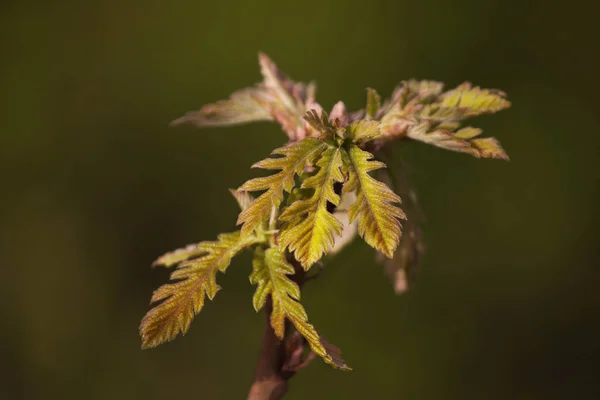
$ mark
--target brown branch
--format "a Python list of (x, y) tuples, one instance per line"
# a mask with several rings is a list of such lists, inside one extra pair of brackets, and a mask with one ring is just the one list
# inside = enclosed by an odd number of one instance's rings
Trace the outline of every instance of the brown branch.
[[(307, 344), (303, 337), (297, 332), (289, 333), (282, 341), (277, 337), (271, 325), (270, 321), (272, 310), (272, 301), (270, 297), (266, 301), (265, 310), (266, 320), (261, 351), (256, 366), (255, 377), (249, 392), (248, 400), (279, 400), (285, 395), (288, 389), (288, 381), (298, 371), (307, 366), (315, 356), (311, 353), (308, 357), (304, 357), (304, 351)], [(300, 287), (305, 281), (305, 272), (296, 260), (290, 260), (296, 271), (292, 278)], [(290, 323), (286, 321), (286, 332), (290, 332), (293, 327)]]

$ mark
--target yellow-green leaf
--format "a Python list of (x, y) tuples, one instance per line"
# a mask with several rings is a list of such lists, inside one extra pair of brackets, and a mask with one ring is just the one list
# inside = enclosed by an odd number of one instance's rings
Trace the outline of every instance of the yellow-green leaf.
[(202, 242), (195, 246), (196, 254), (201, 257), (181, 263), (171, 275), (171, 280), (176, 280), (176, 282), (163, 285), (153, 293), (151, 303), (160, 302), (146, 314), (141, 323), (140, 330), (143, 348), (155, 347), (164, 342), (172, 340), (180, 333), (185, 334), (188, 330), (194, 316), (200, 312), (204, 305), (205, 296), (212, 300), (220, 288), (215, 279), (217, 271), (225, 271), (231, 260), (239, 251), (253, 243), (253, 237), (242, 238), (239, 232), (218, 235), (218, 240), (213, 242)]
[(243, 224), (241, 231), (243, 236), (247, 236), (257, 229), (270, 215), (272, 208), (279, 206), (283, 198), (283, 191), (290, 192), (294, 186), (294, 176), (302, 173), (307, 165), (313, 161), (328, 146), (323, 142), (314, 138), (306, 138), (289, 146), (276, 149), (272, 153), (284, 157), (265, 159), (253, 165), (255, 167), (272, 170), (282, 170), (275, 174), (265, 177), (255, 178), (245, 183), (239, 190), (244, 191), (257, 191), (266, 190), (243, 211), (239, 215), (237, 224)]
[(510, 107), (511, 103), (505, 99), (505, 94), (501, 91), (489, 89), (482, 89), (479, 87), (472, 87), (470, 83), (464, 83), (456, 88), (445, 93), (441, 96), (440, 109), (452, 109), (461, 110), (460, 119), (486, 113), (494, 113), (504, 109)]
[(367, 88), (367, 96), (366, 117), (369, 121), (375, 117), (381, 106), (381, 98), (375, 90), (371, 88)]
[(401, 203), (400, 197), (396, 194), (383, 183), (372, 178), (367, 172), (385, 167), (382, 162), (372, 160), (373, 155), (361, 149), (356, 145), (352, 145), (347, 153), (350, 176), (349, 180), (344, 187), (345, 191), (357, 190), (357, 200), (348, 210), (351, 222), (358, 217), (358, 232), (369, 245), (391, 258), (401, 238), (401, 228), (399, 218), (406, 219), (405, 213), (392, 203)]
[(287, 262), (284, 254), (278, 248), (270, 248), (265, 251), (258, 249), (253, 260), (253, 271), (250, 277), (251, 283), (258, 285), (253, 298), (254, 308), (258, 311), (264, 306), (269, 295), (272, 301), (271, 324), (275, 333), (281, 340), (285, 336), (285, 319), (289, 320), (295, 327), (299, 333), (303, 335), (314, 353), (322, 357), (325, 362), (337, 368), (344, 369), (349, 369), (333, 348), (321, 339), (315, 329), (308, 321), (305, 309), (299, 302), (300, 298), (300, 288), (287, 275), (294, 275), (294, 267)]
[[(465, 140), (471, 139), (475, 137), (480, 135), (482, 133), (482, 129), (478, 128), (470, 127), (465, 127), (461, 129), (460, 129), (454, 133), (454, 137), (458, 139)], [(447, 127), (444, 129), (448, 129), (452, 127)]]
[(470, 142), (473, 146), (478, 152), (480, 157), (485, 158), (496, 158), (505, 160), (509, 160), (508, 156), (503, 149), (497, 139), (493, 138), (474, 139)]
[(355, 143), (363, 143), (374, 139), (380, 136), (379, 126), (379, 122), (371, 120), (359, 120), (351, 123), (346, 129), (345, 136), (350, 139)]
[(289, 222), (283, 229), (279, 238), (279, 243), (281, 248), (289, 247), (290, 252), (294, 252), (296, 258), (302, 265), (307, 270), (334, 246), (336, 236), (341, 236), (343, 225), (327, 210), (327, 202), (338, 205), (340, 201), (340, 196), (334, 192), (334, 182), (343, 182), (341, 149), (332, 147), (324, 151), (316, 165), (319, 169), (315, 175), (304, 180), (302, 189), (314, 189), (314, 194), (308, 199), (295, 201), (280, 215), (280, 220)]

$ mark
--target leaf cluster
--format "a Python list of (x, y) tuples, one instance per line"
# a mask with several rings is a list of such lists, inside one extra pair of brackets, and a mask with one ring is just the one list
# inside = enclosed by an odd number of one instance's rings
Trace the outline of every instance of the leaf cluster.
[[(207, 296), (211, 301), (220, 289), (216, 281), (217, 273), (226, 271), (233, 257), (245, 249), (253, 253), (252, 270), (248, 279), (257, 287), (252, 302), (257, 312), (268, 304), (272, 307), (270, 322), (276, 335), (284, 341), (292, 327), (301, 334), (314, 353), (336, 368), (349, 369), (336, 348), (325, 342), (308, 320), (306, 311), (300, 302), (300, 277), (329, 254), (334, 254), (358, 235), (386, 261), (386, 272), (394, 279), (396, 292), (404, 291), (408, 278), (425, 252), (419, 224), (422, 218), (415, 191), (396, 167), (388, 169), (383, 160), (394, 142), (401, 139), (416, 140), (445, 149), (467, 153), (476, 157), (509, 159), (495, 138), (480, 139), (481, 129), (461, 126), (465, 118), (499, 111), (510, 106), (503, 92), (475, 87), (466, 83), (444, 93), (441, 82), (407, 80), (395, 89), (390, 99), (383, 101), (375, 90), (367, 89), (366, 108), (350, 113), (342, 102), (338, 102), (328, 115), (315, 100), (316, 85), (295, 82), (281, 72), (267, 56), (261, 53), (258, 57), (264, 80), (252, 87), (236, 91), (229, 99), (205, 106), (174, 121), (174, 125), (191, 124), (201, 127), (231, 125), (263, 120), (279, 122), (289, 139), (287, 144), (272, 151), (271, 156), (254, 164), (253, 168), (271, 171), (269, 175), (253, 178), (232, 192), (241, 209), (237, 221), (238, 231), (220, 235), (216, 241), (198, 243), (163, 255), (153, 264), (174, 267), (170, 282), (155, 291), (151, 300), (154, 306), (143, 319), (140, 328), (143, 348), (154, 347), (188, 331), (192, 320), (203, 308)], [(400, 194), (406, 206), (402, 211)], [(404, 235), (400, 220), (405, 220)]]

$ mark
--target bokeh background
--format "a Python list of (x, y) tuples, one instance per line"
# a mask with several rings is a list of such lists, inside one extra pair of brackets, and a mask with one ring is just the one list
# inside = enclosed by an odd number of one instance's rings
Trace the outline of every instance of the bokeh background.
[(341, 347), (354, 372), (338, 372), (318, 361), (292, 379), (289, 399), (600, 399), (597, 245), (599, 185), (598, 13), (579, 1), (299, 1), (37, 1), (3, 1), (0, 6), (0, 176), (2, 180), (0, 203), (0, 399), (244, 399), (252, 378), (264, 320), (252, 310), (249, 256), (240, 256), (220, 279), (223, 289), (194, 322), (188, 335), (156, 349), (142, 352), (137, 330), (153, 289), (167, 280), (167, 271), (148, 268), (161, 253), (233, 229), (237, 210), (227, 190), (256, 175), (248, 167), (286, 139), (275, 123), (220, 129), (168, 128), (170, 120), (260, 80), (256, 52), (266, 51), (294, 80), (319, 82), (318, 99), (327, 109), (342, 98), (351, 109), (362, 107), (367, 85), (387, 96), (402, 78), (438, 79), (454, 86), (468, 79), (480, 86), (505, 89), (514, 107), (472, 122), (500, 139), (512, 161), (482, 160), (416, 143), (397, 144), (410, 167), (410, 179), (419, 191), (427, 219), (424, 226), (428, 249), (416, 286), (407, 294), (397, 297), (369, 248), (358, 241), (330, 262), (321, 278), (305, 287), (303, 300), (312, 322), (332, 342)]

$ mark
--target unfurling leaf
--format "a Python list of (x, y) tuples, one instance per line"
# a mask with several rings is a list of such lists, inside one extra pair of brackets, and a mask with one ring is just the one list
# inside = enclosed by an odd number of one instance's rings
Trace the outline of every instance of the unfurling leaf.
[(501, 146), (498, 140), (494, 138), (484, 138), (482, 139), (474, 139), (470, 142), (473, 146), (478, 152), (480, 157), (487, 158), (496, 158), (506, 160), (510, 159)]
[(455, 133), (450, 132), (449, 130), (443, 129), (430, 128), (430, 123), (424, 121), (424, 123), (410, 127), (407, 132), (407, 137), (416, 140), (439, 147), (444, 149), (466, 153), (470, 154), (478, 158), (493, 158), (509, 160), (509, 158), (495, 138), (473, 139), (469, 140), (470, 138), (475, 137), (481, 133), (480, 129), (469, 127), (461, 129)]
[(353, 142), (358, 144), (370, 141), (380, 136), (379, 126), (379, 122), (373, 121), (362, 120), (360, 121), (356, 121), (352, 123), (346, 128), (345, 135), (346, 137), (351, 139)]
[(302, 118), (307, 109), (320, 107), (315, 101), (315, 85), (311, 83), (307, 85), (289, 80), (265, 54), (259, 53), (259, 61), (264, 81), (249, 88), (242, 89), (233, 93), (229, 99), (206, 105), (198, 111), (189, 112), (172, 122), (172, 125), (190, 124), (201, 127), (234, 125), (258, 121), (278, 121), (291, 140), (298, 140), (313, 134), (307, 130)]
[(357, 200), (349, 209), (350, 222), (358, 217), (358, 231), (367, 243), (391, 259), (401, 237), (401, 229), (399, 218), (406, 219), (404, 212), (392, 203), (400, 203), (401, 199), (383, 183), (371, 177), (367, 172), (385, 167), (384, 163), (370, 159), (374, 156), (353, 144), (347, 152), (350, 176), (349, 180), (344, 187), (344, 191), (356, 190)]
[(496, 90), (473, 87), (469, 83), (465, 83), (452, 90), (442, 93), (442, 84), (434, 81), (408, 81), (395, 91), (390, 101), (386, 102), (380, 114), (380, 130), (383, 138), (387, 140), (406, 137), (449, 150), (467, 153), (479, 158), (498, 158), (508, 160), (508, 156), (494, 138), (470, 140), (482, 133), (481, 129), (470, 127), (460, 129), (460, 121), (466, 118), (482, 114), (491, 113), (510, 107), (510, 102), (506, 100), (503, 92)]
[(366, 115), (366, 119), (370, 120), (374, 119), (381, 106), (381, 98), (375, 90), (371, 88), (367, 88), (367, 98)]
[(237, 225), (242, 224), (242, 237), (250, 234), (262, 224), (269, 217), (273, 207), (279, 207), (282, 200), (284, 191), (290, 192), (294, 186), (294, 177), (301, 174), (308, 163), (312, 163), (317, 156), (327, 148), (327, 144), (317, 139), (311, 138), (306, 138), (289, 146), (276, 149), (271, 154), (284, 156), (279, 158), (269, 158), (256, 163), (252, 167), (281, 171), (273, 175), (253, 179), (245, 183), (239, 190), (244, 191), (266, 191), (250, 204), (251, 205), (239, 214)]
[(279, 220), (287, 222), (283, 229), (279, 238), (279, 243), (281, 248), (289, 247), (290, 252), (294, 252), (296, 258), (306, 270), (332, 248), (335, 242), (335, 237), (341, 235), (343, 226), (327, 209), (327, 201), (336, 206), (340, 203), (340, 196), (334, 192), (334, 183), (343, 182), (341, 149), (332, 147), (324, 151), (316, 165), (319, 169), (315, 175), (305, 179), (302, 185), (302, 189), (311, 189), (315, 192), (310, 198), (293, 202), (280, 216)]
[(321, 111), (321, 115), (315, 110), (309, 110), (303, 117), (306, 122), (317, 132), (324, 136), (331, 136), (335, 134), (335, 129), (329, 121), (328, 119), (328, 115), (325, 111)]
[(258, 88), (246, 88), (233, 93), (229, 99), (219, 101), (214, 104), (209, 104), (204, 106), (198, 111), (189, 112), (170, 123), (174, 126), (186, 124), (190, 124), (200, 127), (228, 126), (241, 124), (258, 121), (269, 121), (274, 119), (271, 113), (266, 107), (269, 101), (268, 96), (264, 89)]
[(494, 113), (504, 109), (510, 107), (510, 102), (505, 99), (505, 94), (499, 90), (482, 89), (478, 87), (473, 87), (470, 83), (466, 82), (456, 88), (445, 93), (441, 97), (440, 108), (445, 108), (458, 110), (454, 117), (461, 119), (477, 115), (488, 113)]
[(272, 303), (271, 324), (275, 333), (281, 340), (285, 336), (285, 319), (289, 320), (300, 334), (304, 337), (314, 353), (322, 357), (325, 362), (337, 368), (344, 369), (350, 369), (338, 355), (335, 349), (322, 340), (312, 325), (308, 321), (306, 311), (300, 303), (300, 290), (297, 284), (287, 276), (294, 274), (294, 267), (288, 263), (283, 253), (278, 248), (270, 248), (265, 251), (258, 248), (253, 261), (253, 271), (250, 277), (250, 282), (258, 285), (253, 298), (253, 305), (256, 311), (262, 309), (270, 295)]
[(199, 244), (190, 244), (186, 246), (186, 247), (174, 250), (163, 255), (153, 262), (152, 265), (154, 267), (161, 265), (166, 267), (170, 267), (188, 259), (204, 254), (206, 251), (199, 247)]
[[(240, 251), (254, 242), (252, 237), (242, 238), (239, 232), (218, 235), (218, 241), (210, 242), (202, 242), (197, 245), (195, 255), (201, 257), (181, 263), (171, 275), (171, 280), (176, 280), (176, 282), (163, 285), (153, 293), (151, 303), (161, 302), (149, 311), (143, 319), (140, 326), (140, 333), (142, 337), (142, 348), (154, 347), (164, 342), (174, 339), (178, 333), (186, 334), (194, 316), (200, 312), (204, 305), (205, 295), (212, 300), (220, 288), (216, 282), (215, 278), (217, 271), (225, 271), (233, 257)], [(167, 261), (172, 264), (173, 259)]]

